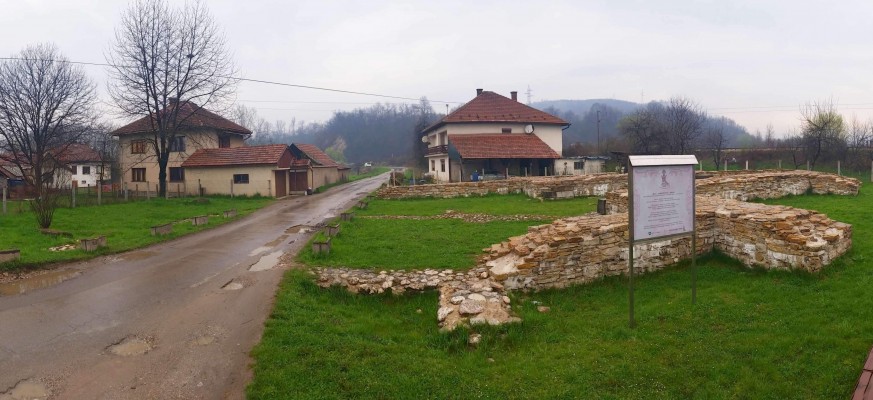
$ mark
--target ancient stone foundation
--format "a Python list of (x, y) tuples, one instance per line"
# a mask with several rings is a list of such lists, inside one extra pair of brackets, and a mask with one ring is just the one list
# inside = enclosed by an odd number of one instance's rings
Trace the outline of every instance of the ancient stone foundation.
[[(463, 324), (498, 324), (517, 320), (512, 314), (506, 290), (535, 290), (587, 283), (608, 276), (626, 274), (628, 270), (627, 176), (622, 174), (596, 174), (572, 177), (512, 178), (508, 180), (399, 187), (383, 187), (378, 193), (379, 197), (389, 199), (425, 197), (445, 198), (476, 195), (522, 193), (535, 198), (554, 199), (596, 195), (606, 197), (609, 215), (590, 214), (557, 220), (550, 224), (530, 227), (527, 234), (515, 237), (485, 249), (477, 267), (467, 272), (429, 270), (419, 271), (380, 271), (319, 268), (315, 270), (320, 286), (341, 285), (354, 292), (379, 293), (389, 290), (396, 294), (412, 290), (439, 289), (441, 304), (436, 317), (442, 328), (451, 329)], [(816, 172), (779, 171), (697, 172), (697, 202), (696, 219), (698, 254), (717, 249), (747, 265), (771, 269), (794, 269), (817, 272), (851, 247), (851, 225), (832, 220), (822, 213), (783, 206), (774, 206), (744, 202), (756, 198), (775, 198), (806, 193), (856, 195), (860, 186), (859, 180)], [(638, 244), (634, 250), (634, 268), (641, 273), (655, 271), (690, 257), (692, 249), (690, 237)], [(477, 222), (487, 222), (487, 218), (449, 212), (445, 215), (427, 218), (472, 218)]]
[[(747, 265), (773, 269), (799, 269), (815, 273), (851, 247), (851, 225), (831, 220), (821, 213), (784, 206), (774, 206), (721, 199), (713, 196), (699, 195), (697, 202), (697, 233), (698, 253), (703, 254), (715, 248)], [(628, 231), (627, 214), (589, 215), (560, 219), (551, 224), (531, 227), (526, 235), (515, 237), (486, 249), (488, 253), (482, 259), (494, 279), (509, 289), (541, 289), (586, 283), (608, 276), (626, 274), (628, 269)], [(637, 245), (634, 252), (635, 268), (641, 273), (656, 271), (691, 256), (690, 238), (682, 238)]]

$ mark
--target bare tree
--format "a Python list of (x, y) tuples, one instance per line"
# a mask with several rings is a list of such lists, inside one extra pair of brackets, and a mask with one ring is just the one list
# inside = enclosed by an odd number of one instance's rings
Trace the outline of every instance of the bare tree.
[(658, 103), (653, 102), (631, 114), (627, 115), (620, 120), (618, 124), (618, 129), (621, 134), (627, 138), (633, 152), (640, 154), (661, 154), (666, 150), (664, 147), (665, 143), (664, 136), (666, 132), (660, 117), (663, 115), (663, 107)]
[(727, 139), (725, 136), (724, 123), (723, 118), (720, 119), (709, 127), (703, 138), (704, 145), (710, 149), (716, 169), (718, 169), (722, 162), (723, 150), (727, 143)]
[(812, 168), (822, 156), (837, 149), (838, 146), (845, 144), (845, 127), (842, 115), (840, 115), (831, 100), (808, 103), (801, 108), (802, 135), (806, 150), (807, 159)]
[(86, 143), (97, 152), (99, 159), (98, 178), (101, 184), (106, 178), (106, 173), (107, 167), (111, 169), (118, 159), (120, 149), (118, 141), (109, 134), (114, 130), (113, 126), (103, 123), (96, 124), (83, 135), (82, 142)]
[(869, 159), (866, 155), (873, 132), (873, 125), (869, 122), (865, 123), (858, 120), (856, 116), (853, 116), (851, 121), (848, 126), (846, 139), (847, 143), (847, 157), (850, 164), (858, 170), (866, 167)]
[(62, 187), (68, 172), (62, 160), (64, 154), (71, 145), (77, 142), (93, 122), (93, 105), (95, 101), (95, 86), (82, 69), (69, 63), (54, 45), (45, 44), (27, 47), (15, 59), (0, 64), (0, 148), (7, 158), (21, 171), (27, 185), (35, 190), (35, 199), (30, 203), (40, 227), (47, 228), (51, 225), (59, 194), (58, 189)]
[(693, 148), (696, 142), (703, 132), (703, 126), (706, 119), (706, 114), (702, 107), (688, 98), (679, 96), (669, 99), (664, 110), (664, 122), (666, 126), (669, 138), (670, 151), (674, 154), (688, 154)]
[(187, 118), (194, 114), (179, 112), (185, 102), (196, 109), (209, 106), (214, 109), (232, 98), (237, 81), (231, 76), (236, 72), (223, 35), (203, 3), (199, 2), (187, 3), (181, 8), (171, 8), (167, 0), (137, 0), (122, 16), (122, 22), (115, 32), (115, 40), (107, 57), (110, 78), (109, 93), (122, 114), (131, 117), (148, 116), (151, 123), (150, 145), (159, 167), (159, 193), (164, 196), (167, 185), (167, 167), (172, 142)]

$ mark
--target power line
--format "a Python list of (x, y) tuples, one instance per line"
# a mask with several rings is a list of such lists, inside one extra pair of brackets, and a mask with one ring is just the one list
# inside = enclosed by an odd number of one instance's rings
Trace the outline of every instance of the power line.
[[(217, 76), (221, 78), (231, 79), (241, 81), (288, 87), (292, 87), (306, 89), (358, 95), (405, 100), (419, 101), (419, 98), (415, 98), (375, 93), (322, 87), (281, 82), (259, 79), (230, 76)], [(45, 59), (31, 59), (19, 57), (0, 57), (0, 61), (41, 61), (60, 62), (72, 64), (96, 66), (103, 66), (117, 68), (122, 68), (113, 64), (105, 63), (89, 62), (65, 60)], [(454, 103), (459, 104), (463, 102), (439, 100), (430, 100), (434, 102), (445, 103)]]

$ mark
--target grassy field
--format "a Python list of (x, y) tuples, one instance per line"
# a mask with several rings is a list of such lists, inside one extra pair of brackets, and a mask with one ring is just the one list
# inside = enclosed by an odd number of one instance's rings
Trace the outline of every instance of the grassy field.
[[(200, 203), (191, 198), (171, 199), (159, 199), (107, 205), (57, 209), (51, 229), (69, 233), (73, 237), (54, 237), (41, 233), (32, 213), (10, 209), (9, 215), (0, 215), (0, 249), (16, 248), (21, 250), (20, 262), (0, 264), (0, 270), (10, 270), (26, 267), (33, 267), (53, 262), (85, 259), (104, 254), (120, 252), (166, 240), (228, 222), (220, 215), (224, 210), (236, 209), (241, 217), (270, 203), (271, 198), (209, 197), (207, 203)], [(107, 237), (107, 247), (94, 252), (85, 252), (79, 249), (60, 252), (49, 251), (50, 247), (76, 243), (78, 239), (94, 237), (102, 235)], [(200, 215), (213, 215), (208, 225), (194, 227), (190, 222), (175, 224), (171, 235), (160, 237), (151, 235), (149, 227), (182, 220)]]
[[(419, 220), (397, 220), (362, 218), (387, 215), (425, 216), (442, 214), (447, 210), (496, 215), (528, 214), (562, 216), (585, 213), (596, 209), (596, 199), (580, 199), (546, 202), (530, 199), (522, 195), (494, 196), (477, 198), (435, 199), (421, 199), (398, 201), (373, 200), (366, 210), (355, 210), (357, 218), (350, 222), (341, 222), (341, 234), (332, 240), (332, 247), (330, 256), (314, 256), (309, 247), (305, 248), (298, 258), (303, 263), (311, 265), (383, 269), (436, 268), (467, 269), (474, 265), (476, 255), (481, 254), (481, 249), (510, 237), (526, 233), (528, 226), (550, 222), (553, 218), (547, 218), (537, 221), (498, 221), (487, 223), (470, 223), (455, 219)], [(435, 253), (434, 247), (441, 249)]]
[[(500, 327), (476, 327), (484, 339), (476, 349), (466, 345), (467, 329), (443, 334), (436, 327), (437, 293), (366, 296), (318, 288), (305, 271), (291, 271), (285, 277), (261, 344), (255, 348), (255, 379), (248, 389), (250, 399), (432, 398), (439, 399), (498, 398), (699, 399), (833, 399), (850, 397), (873, 339), (873, 258), (873, 197), (867, 183), (858, 197), (824, 196), (798, 196), (768, 202), (819, 210), (835, 219), (853, 224), (854, 248), (818, 275), (748, 269), (719, 254), (702, 258), (699, 263), (697, 306), (690, 305), (690, 279), (687, 263), (637, 279), (637, 329), (627, 328), (627, 290), (624, 278), (610, 278), (591, 285), (526, 294), (513, 293), (513, 308), (524, 322)], [(438, 243), (427, 257), (439, 257), (467, 236), (455, 235), (455, 239)], [(538, 303), (552, 308), (548, 314), (535, 311)]]

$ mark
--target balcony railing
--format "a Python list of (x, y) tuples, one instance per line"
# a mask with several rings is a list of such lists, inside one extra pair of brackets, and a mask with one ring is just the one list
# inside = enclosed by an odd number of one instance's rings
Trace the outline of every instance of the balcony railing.
[(434, 155), (447, 154), (448, 152), (448, 146), (446, 145), (439, 145), (437, 146), (429, 147), (427, 150), (426, 155)]

